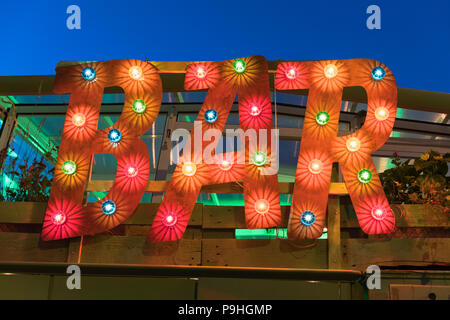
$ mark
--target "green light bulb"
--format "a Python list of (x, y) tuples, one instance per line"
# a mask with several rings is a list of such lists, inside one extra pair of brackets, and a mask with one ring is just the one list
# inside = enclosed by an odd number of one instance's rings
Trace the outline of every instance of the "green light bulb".
[(328, 123), (330, 118), (329, 114), (327, 112), (321, 111), (317, 113), (315, 118), (317, 123), (320, 125), (324, 125)]
[(68, 160), (69, 161), (65, 161), (62, 166), (62, 170), (65, 174), (70, 175), (72, 175), (76, 173), (77, 166), (76, 165), (74, 161)]
[(245, 61), (241, 59), (238, 59), (234, 61), (233, 66), (234, 69), (238, 74), (242, 74), (246, 69), (246, 65)]
[(146, 111), (146, 104), (143, 100), (139, 99), (137, 100), (135, 100), (132, 105), (132, 108), (136, 113), (141, 114)]
[(366, 169), (361, 169), (358, 173), (358, 180), (362, 183), (366, 183), (370, 182), (372, 178), (372, 174), (370, 170)]
[(265, 165), (267, 161), (267, 157), (265, 153), (261, 152), (258, 151), (253, 154), (252, 159), (253, 164), (257, 166), (261, 166)]

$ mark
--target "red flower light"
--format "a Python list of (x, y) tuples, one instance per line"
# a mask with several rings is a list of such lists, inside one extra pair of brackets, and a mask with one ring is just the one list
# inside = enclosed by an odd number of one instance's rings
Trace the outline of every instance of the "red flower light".
[(209, 62), (202, 62), (189, 65), (186, 71), (185, 80), (185, 90), (195, 90), (208, 89), (213, 87), (217, 84), (221, 77), (219, 68), (217, 64)]

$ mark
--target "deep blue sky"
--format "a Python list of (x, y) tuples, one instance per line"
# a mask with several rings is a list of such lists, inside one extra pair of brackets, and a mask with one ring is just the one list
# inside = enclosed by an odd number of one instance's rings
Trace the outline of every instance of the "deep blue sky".
[[(405, 0), (297, 1), (204, 1), (98, 0), (13, 1), (1, 0), (0, 9), (0, 34), (1, 38), (0, 65), (0, 75), (31, 75), (54, 74), (55, 65), (62, 60), (107, 60), (121, 58), (131, 58), (157, 60), (220, 60), (258, 54), (263, 54), (268, 60), (283, 59), (314, 60), (344, 58), (371, 58), (383, 62), (393, 70), (398, 86), (445, 92), (450, 92), (450, 0), (409, 1)], [(81, 7), (81, 30), (67, 30), (66, 25), (66, 7), (74, 3)], [(366, 9), (371, 3), (381, 7), (381, 30), (367, 30), (366, 25)]]

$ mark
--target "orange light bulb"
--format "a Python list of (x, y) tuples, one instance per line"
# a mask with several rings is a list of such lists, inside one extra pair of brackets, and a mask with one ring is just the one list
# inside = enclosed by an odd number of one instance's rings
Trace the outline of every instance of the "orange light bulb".
[(330, 79), (335, 77), (337, 75), (338, 71), (337, 67), (333, 64), (327, 64), (329, 65), (325, 66), (324, 71), (325, 76)]

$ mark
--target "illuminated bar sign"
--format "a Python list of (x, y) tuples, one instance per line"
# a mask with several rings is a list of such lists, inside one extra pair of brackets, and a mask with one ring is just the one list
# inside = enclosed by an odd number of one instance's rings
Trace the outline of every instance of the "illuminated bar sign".
[[(54, 90), (57, 94), (71, 94), (56, 165), (50, 197), (43, 225), (42, 236), (43, 240), (54, 240), (104, 232), (119, 225), (131, 216), (142, 198), (149, 178), (150, 164), (147, 146), (140, 137), (152, 126), (160, 109), (163, 89), (159, 69), (147, 62), (130, 59), (119, 59), (57, 68)], [(325, 61), (294, 61), (278, 63), (274, 84), (277, 90), (309, 89), (288, 228), (288, 239), (313, 239), (321, 236), (324, 225), (333, 162), (339, 163), (362, 230), (370, 235), (393, 232), (395, 221), (370, 155), (385, 143), (393, 128), (397, 105), (397, 89), (393, 73), (384, 65), (369, 58)], [(267, 61), (262, 55), (217, 62), (195, 62), (187, 67), (185, 78), (185, 91), (208, 90), (207, 94), (187, 143), (167, 188), (149, 233), (150, 241), (170, 241), (182, 238), (202, 186), (238, 181), (242, 181), (245, 204), (245, 218), (248, 229), (280, 227), (281, 216), (277, 170), (278, 166), (277, 136), (273, 134), (271, 102)], [(83, 197), (89, 174), (91, 158), (96, 153), (111, 153), (117, 160), (117, 173), (112, 187), (103, 199), (83, 206)], [(337, 136), (343, 88), (359, 85), (366, 90), (368, 99), (367, 114), (363, 127), (348, 136)], [(125, 91), (125, 103), (119, 120), (109, 128), (98, 131), (97, 127), (104, 88), (119, 86)], [(242, 145), (239, 152), (216, 153), (215, 151), (236, 95), (238, 99), (241, 141)]]

